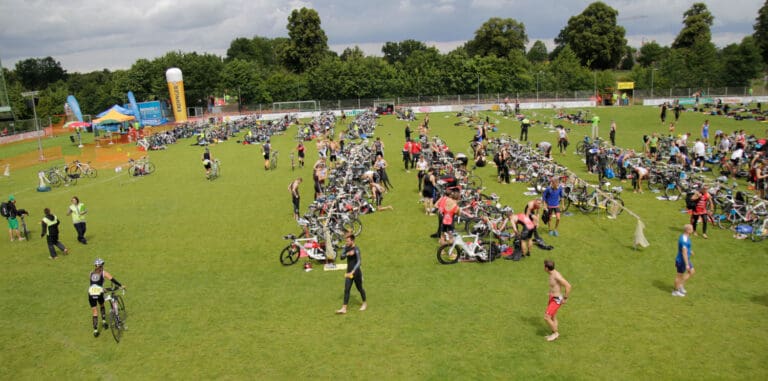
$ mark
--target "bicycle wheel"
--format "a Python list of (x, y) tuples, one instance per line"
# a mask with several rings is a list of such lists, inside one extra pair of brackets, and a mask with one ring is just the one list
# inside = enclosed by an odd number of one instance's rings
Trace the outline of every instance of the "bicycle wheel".
[(491, 242), (482, 242), (481, 247), (485, 252), (486, 258), (485, 260), (479, 259), (481, 263), (482, 262), (493, 262), (496, 258), (500, 256), (499, 247), (498, 245)]
[(437, 258), (440, 264), (453, 264), (458, 262), (460, 248), (456, 247), (451, 244), (444, 244), (438, 248), (437, 253)]
[(362, 231), (363, 227), (362, 223), (359, 219), (355, 218), (353, 218), (348, 221), (344, 222), (342, 226), (345, 232), (351, 232), (356, 236), (358, 236)]
[(723, 216), (717, 220), (717, 224), (719, 228), (724, 229), (729, 229), (733, 226), (736, 216), (728, 211), (728, 212), (724, 213), (724, 216)]
[(621, 215), (624, 209), (624, 203), (622, 199), (618, 196), (613, 196), (613, 198), (606, 201), (606, 211), (610, 214), (614, 213), (614, 208), (615, 210), (616, 216)]
[(483, 183), (482, 178), (476, 175), (469, 175), (467, 178), (467, 183), (470, 188), (472, 188), (476, 189), (481, 188)]
[(97, 176), (97, 170), (94, 168), (88, 168), (85, 173), (85, 175), (89, 178), (96, 178)]
[(294, 264), (298, 261), (300, 255), (300, 251), (298, 245), (290, 244), (281, 251), (280, 258), (280, 263), (286, 266)]
[(68, 175), (65, 174), (63, 180), (65, 186), (73, 186), (77, 184), (77, 177), (75, 177)]
[(29, 232), (27, 228), (27, 226), (24, 220), (22, 220), (21, 227), (21, 232), (25, 239), (26, 240), (28, 241), (29, 239)]
[(270, 169), (274, 170), (275, 169), (277, 168), (278, 162), (278, 156), (277, 154), (273, 154), (270, 161)]
[(765, 240), (768, 235), (768, 221), (764, 220), (757, 219), (752, 225), (752, 231), (750, 235), (750, 239), (754, 242), (759, 242)]
[(121, 295), (115, 295), (114, 298), (116, 298), (118, 307), (118, 315), (120, 320), (121, 328), (122, 329), (124, 329), (125, 322), (127, 321), (127, 312), (126, 310), (124, 301)]
[(119, 343), (122, 335), (122, 328), (120, 320), (119, 313), (117, 309), (113, 304), (110, 309), (109, 318), (109, 322), (111, 331), (115, 341)]
[(82, 171), (80, 167), (76, 165), (72, 165), (68, 167), (67, 166), (66, 173), (69, 177), (78, 178), (82, 175)]
[(673, 198), (673, 197), (678, 200), (680, 200), (681, 192), (680, 188), (676, 183), (672, 183), (667, 185), (664, 191), (665, 196), (669, 199)]
[(48, 173), (47, 177), (51, 186), (54, 187), (60, 187), (63, 183), (63, 181), (59, 175), (55, 173)]
[(579, 198), (578, 206), (581, 211), (585, 213), (592, 212), (597, 206), (596, 202), (596, 198), (593, 193), (588, 195), (581, 195)]
[(578, 154), (584, 154), (585, 144), (583, 141), (581, 141), (577, 143), (575, 147), (577, 155)]
[(661, 177), (652, 175), (647, 178), (647, 188), (651, 191), (653, 191), (660, 190), (662, 186), (663, 180)]
[(154, 172), (156, 168), (154, 164), (150, 162), (147, 162), (144, 167), (146, 172), (146, 174), (150, 174)]

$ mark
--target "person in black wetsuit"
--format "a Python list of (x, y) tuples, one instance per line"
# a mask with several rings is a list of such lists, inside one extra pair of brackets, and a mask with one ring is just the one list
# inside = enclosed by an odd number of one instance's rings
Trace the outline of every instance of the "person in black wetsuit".
[(361, 266), (360, 250), (355, 244), (355, 236), (349, 233), (346, 237), (346, 245), (341, 254), (342, 259), (347, 258), (347, 271), (345, 274), (345, 279), (344, 300), (341, 308), (335, 312), (338, 314), (346, 314), (352, 285), (354, 283), (361, 296), (362, 304), (359, 310), (364, 312), (367, 308), (366, 294), (363, 285), (363, 276)]
[(94, 337), (99, 337), (97, 303), (99, 304), (102, 317), (102, 322), (104, 329), (108, 328), (108, 325), (106, 321), (106, 313), (104, 305), (104, 278), (109, 279), (114, 286), (125, 288), (112, 275), (104, 270), (104, 262), (101, 258), (97, 258), (94, 263), (95, 268), (89, 275), (90, 284), (88, 292), (89, 294), (88, 298), (92, 311), (92, 322), (94, 330), (93, 333)]

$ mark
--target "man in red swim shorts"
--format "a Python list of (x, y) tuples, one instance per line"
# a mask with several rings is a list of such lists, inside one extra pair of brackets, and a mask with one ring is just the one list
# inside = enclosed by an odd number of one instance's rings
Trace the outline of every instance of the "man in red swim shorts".
[[(557, 311), (567, 300), (570, 294), (572, 288), (570, 284), (555, 268), (555, 263), (551, 260), (544, 260), (545, 271), (549, 274), (549, 302), (545, 314), (545, 320), (550, 327), (552, 331), (551, 335), (546, 336), (547, 341), (554, 341), (559, 337), (558, 326), (558, 322), (556, 316)], [(562, 292), (562, 288), (565, 288), (565, 296)]]

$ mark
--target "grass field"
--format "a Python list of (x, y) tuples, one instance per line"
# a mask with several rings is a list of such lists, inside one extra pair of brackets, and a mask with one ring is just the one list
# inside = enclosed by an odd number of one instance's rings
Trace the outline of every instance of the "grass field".
[[(342, 272), (302, 271), (301, 263), (285, 268), (278, 261), (284, 234), (296, 232), (287, 187), (292, 178), (303, 175), (302, 210), (312, 198), (310, 168), (291, 172), (287, 159), (294, 131), (272, 140), (282, 157), (278, 171), (264, 172), (259, 148), (227, 142), (210, 149), (222, 162), (222, 177), (206, 182), (200, 161), (201, 149), (183, 141), (151, 156), (158, 172), (140, 179), (102, 169), (98, 178), (47, 193), (35, 193), (37, 166), (15, 171), (8, 178), (0, 177), (0, 196), (16, 195), (19, 207), (30, 210), (33, 239), (29, 242), (0, 242), (0, 380), (45, 379), (433, 379), (768, 379), (768, 293), (763, 283), (768, 263), (768, 244), (734, 240), (729, 232), (710, 227), (710, 240), (693, 239), (697, 274), (688, 283), (688, 298), (671, 297), (676, 240), (688, 218), (682, 202), (658, 202), (653, 194), (623, 194), (627, 207), (642, 216), (651, 247), (636, 251), (631, 248), (636, 221), (625, 213), (615, 220), (593, 214), (563, 217), (559, 238), (542, 235), (556, 248), (550, 252), (534, 249), (531, 257), (520, 262), (437, 264), (437, 241), (427, 237), (435, 230), (435, 218), (425, 216), (417, 203), (416, 174), (403, 171), (400, 159), (404, 123), (385, 116), (375, 133), (384, 140), (394, 189), (384, 199), (396, 209), (363, 217), (364, 229), (359, 241), (370, 309), (359, 313), (359, 296), (354, 289), (349, 314), (340, 317), (333, 313), (342, 303)], [(127, 286), (128, 330), (117, 345), (108, 333), (92, 337), (86, 278), (96, 256), (106, 259), (106, 269)], [(610, 118), (618, 122), (617, 145), (640, 148), (642, 134), (667, 129), (658, 122), (658, 108), (596, 109), (602, 120), (601, 135), (607, 137)], [(550, 257), (575, 288), (567, 305), (559, 311), (561, 337), (557, 342), (546, 343), (547, 326), (542, 319), (548, 291), (542, 260)], [(73, 253), (56, 261), (49, 260), (38, 222), (47, 206), (62, 219), (62, 240)], [(454, 115), (432, 114), (433, 133), (445, 138), (456, 151), (464, 150), (473, 131), (465, 127), (453, 127)], [(479, 170), (487, 187), (518, 211), (528, 199), (523, 184), (501, 185), (495, 182), (495, 167)], [(78, 244), (65, 208), (75, 194), (88, 206), (88, 246)], [(764, 137), (768, 124), (712, 118), (712, 130), (743, 128)], [(698, 133), (704, 115), (684, 113), (676, 131)], [(555, 157), (594, 183), (571, 146), (569, 155)], [(490, 113), (491, 120), (500, 119), (498, 131), (518, 135), (519, 124)], [(556, 142), (555, 135), (539, 126), (531, 128), (531, 140)], [(572, 126), (571, 143), (587, 133), (588, 127)], [(38, 147), (32, 142), (13, 146), (14, 154)], [(533, 118), (548, 120), (553, 111), (537, 111)], [(46, 146), (69, 144), (63, 137), (47, 141)], [(314, 144), (309, 144), (308, 158), (316, 158)], [(13, 156), (0, 146), (0, 158)]]

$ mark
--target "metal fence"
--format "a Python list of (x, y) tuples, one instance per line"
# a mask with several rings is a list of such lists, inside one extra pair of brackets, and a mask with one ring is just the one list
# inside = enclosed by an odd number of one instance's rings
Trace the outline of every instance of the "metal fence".
[[(596, 89), (577, 91), (551, 91), (480, 94), (446, 95), (427, 95), (400, 97), (361, 98), (317, 101), (320, 110), (360, 109), (373, 107), (378, 104), (389, 103), (399, 106), (410, 107), (444, 105), (501, 104), (508, 98), (512, 104), (516, 99), (520, 102), (550, 102), (594, 99)], [(692, 97), (695, 93), (700, 92), (702, 97), (768, 96), (768, 90), (762, 87), (753, 89), (751, 93), (749, 87), (722, 87), (714, 88), (636, 89), (629, 94), (634, 104), (641, 104), (643, 99), (654, 98), (679, 97)], [(252, 112), (268, 112), (273, 109), (271, 104), (248, 104), (243, 109)], [(605, 91), (597, 89), (601, 96)]]
[[(34, 123), (34, 119), (25, 119), (27, 120), (4, 121), (0, 121), (0, 135), (11, 135), (25, 132), (34, 131), (36, 128)], [(49, 117), (45, 118), (38, 118), (38, 124), (40, 129), (48, 127), (52, 125), (52, 119)]]

